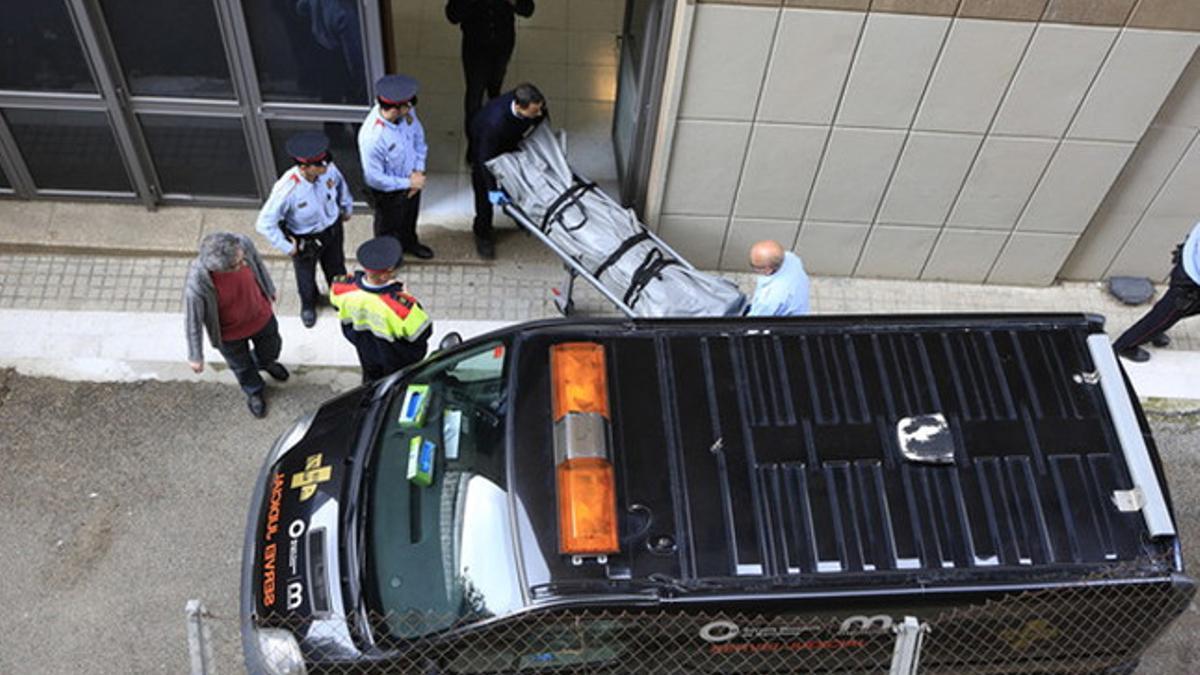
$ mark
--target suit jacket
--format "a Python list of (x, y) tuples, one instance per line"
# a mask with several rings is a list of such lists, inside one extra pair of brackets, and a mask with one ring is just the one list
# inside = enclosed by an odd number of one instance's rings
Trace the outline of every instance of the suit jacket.
[[(534, 128), (547, 118), (548, 112), (543, 106), (543, 116), (531, 120), (513, 114), (514, 94), (510, 91), (491, 100), (480, 109), (471, 120), (468, 153), (468, 157), (472, 164), (482, 165), (487, 161), (505, 153), (515, 151), (520, 141)], [(489, 172), (485, 172), (490, 190), (495, 190), (495, 181)]]

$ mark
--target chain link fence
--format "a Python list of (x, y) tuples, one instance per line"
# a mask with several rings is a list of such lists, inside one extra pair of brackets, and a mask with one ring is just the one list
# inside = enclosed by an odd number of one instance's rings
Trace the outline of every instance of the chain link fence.
[[(987, 673), (1133, 673), (1141, 654), (1187, 606), (1195, 590), (1189, 578), (1164, 574), (1169, 565), (1148, 576), (1145, 560), (1137, 568), (1117, 567), (1081, 579), (1043, 579), (1041, 589), (991, 597), (972, 604), (923, 610), (909, 606), (894, 613), (844, 609), (837, 614), (805, 615), (782, 612), (702, 612), (655, 609), (543, 611), (499, 619), (476, 615), (466, 618), (413, 613), (373, 616), (364, 622), (272, 616), (260, 624), (262, 659), (285, 668), (303, 659), (308, 673), (375, 673), (470, 674), (531, 672), (659, 675), (757, 673)], [(216, 632), (240, 631), (237, 619), (208, 617), (203, 620)], [(368, 632), (376, 642), (373, 648), (359, 651)], [(301, 648), (284, 636), (296, 635)]]

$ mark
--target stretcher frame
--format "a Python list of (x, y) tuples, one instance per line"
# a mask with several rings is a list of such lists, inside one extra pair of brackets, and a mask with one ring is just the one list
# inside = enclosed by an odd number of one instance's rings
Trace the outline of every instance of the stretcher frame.
[[(557, 309), (565, 317), (574, 313), (573, 293), (576, 277), (582, 277), (622, 311), (628, 318), (638, 318), (636, 311), (620, 297), (608, 288), (600, 279), (554, 241), (515, 203), (508, 199), (502, 206), (503, 212), (552, 250), (563, 262), (566, 275), (564, 293), (552, 287), (552, 299)], [(637, 224), (641, 231), (653, 243), (671, 256), (677, 263), (690, 270), (697, 271), (695, 267), (641, 222), (637, 220)], [(567, 200), (556, 210), (560, 213), (569, 206), (576, 203), (589, 190), (585, 189)], [(573, 172), (573, 186), (591, 186), (595, 189), (595, 184)]]

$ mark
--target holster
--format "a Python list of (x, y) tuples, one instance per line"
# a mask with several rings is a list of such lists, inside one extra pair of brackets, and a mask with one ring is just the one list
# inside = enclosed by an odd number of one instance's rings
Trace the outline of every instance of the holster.
[(280, 228), (284, 235), (294, 243), (297, 248), (297, 257), (306, 259), (319, 257), (324, 245), (320, 240), (319, 235), (299, 235), (294, 233), (281, 222)]

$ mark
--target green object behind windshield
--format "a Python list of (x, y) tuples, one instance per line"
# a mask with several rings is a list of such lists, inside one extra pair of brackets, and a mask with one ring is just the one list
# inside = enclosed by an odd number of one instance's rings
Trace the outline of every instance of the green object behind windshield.
[[(397, 639), (412, 638), (442, 630), (461, 622), (496, 616), (519, 606), (521, 599), (513, 557), (504, 468), (506, 403), (504, 369), (506, 349), (500, 342), (450, 358), (432, 361), (414, 372), (403, 387), (397, 387), (373, 458), (367, 531), (367, 591), (371, 609), (381, 614), (388, 633)], [(409, 391), (428, 386), (419, 425), (408, 422), (416, 417), (403, 409)], [(432, 462), (422, 470), (419, 454), (423, 448), (431, 451)], [(410, 473), (410, 452), (417, 450), (416, 474)]]

